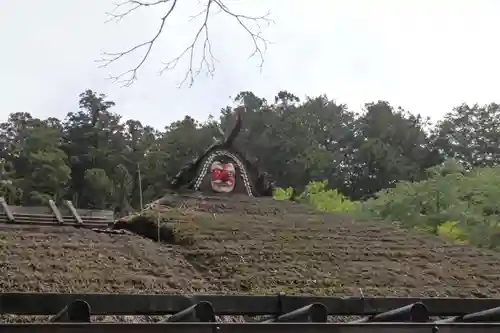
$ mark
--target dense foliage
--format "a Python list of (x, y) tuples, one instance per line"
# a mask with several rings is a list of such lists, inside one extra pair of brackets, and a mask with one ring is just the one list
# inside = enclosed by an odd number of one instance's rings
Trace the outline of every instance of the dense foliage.
[[(308, 203), (320, 210), (332, 212), (344, 212), (355, 213), (359, 216), (374, 218), (423, 231), (429, 232), (458, 243), (470, 243), (481, 247), (500, 248), (500, 203), (498, 199), (500, 195), (500, 168), (492, 167), (481, 167), (467, 171), (455, 161), (449, 160), (439, 166), (429, 168), (429, 178), (418, 182), (412, 182), (404, 181), (397, 183), (395, 187), (382, 190), (368, 200), (361, 202), (352, 201), (344, 197), (335, 190), (327, 189), (324, 182), (311, 182), (306, 189), (296, 200)], [(276, 189), (275, 198), (279, 200), (291, 200), (292, 189)]]
[[(500, 163), (500, 106), (493, 103), (489, 105), (461, 105), (450, 111), (435, 125), (431, 127), (426, 119), (381, 101), (366, 104), (362, 114), (357, 114), (323, 95), (302, 101), (288, 91), (280, 91), (271, 103), (249, 92), (241, 92), (235, 99), (236, 104), (244, 104), (247, 110), (243, 116), (243, 129), (235, 144), (258, 166), (271, 174), (283, 190), (276, 195), (286, 198), (292, 195), (291, 186), (301, 195), (294, 199), (307, 201), (320, 209), (349, 212), (356, 211), (426, 229), (436, 233), (444, 232), (459, 240), (467, 232), (467, 241), (486, 246), (496, 246), (498, 211), (495, 200), (500, 189), (500, 173), (495, 167)], [(188, 116), (157, 130), (136, 120), (124, 120), (114, 110), (120, 108), (103, 94), (88, 90), (80, 95), (75, 107), (64, 119), (39, 119), (30, 114), (13, 112), (0, 126), (0, 194), (12, 204), (34, 205), (45, 204), (50, 197), (55, 200), (70, 199), (79, 207), (113, 209), (122, 214), (141, 207), (141, 194), (145, 203), (161, 196), (169, 180), (182, 165), (201, 152), (232, 125), (233, 108), (229, 106), (223, 108), (219, 119), (211, 118), (203, 124)], [(442, 163), (450, 158), (455, 162)]]

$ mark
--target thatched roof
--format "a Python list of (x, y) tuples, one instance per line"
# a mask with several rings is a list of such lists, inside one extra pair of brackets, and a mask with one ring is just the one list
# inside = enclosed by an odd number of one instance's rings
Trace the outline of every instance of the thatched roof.
[[(253, 198), (243, 195), (213, 197), (172, 194), (158, 201), (142, 214), (117, 222), (116, 229), (129, 229), (136, 233), (105, 233), (65, 227), (24, 227), (3, 225), (0, 229), (0, 273), (3, 277), (0, 286), (1, 291), (52, 292), (171, 293), (276, 294), (281, 291), (290, 294), (353, 296), (412, 296), (499, 297), (500, 253), (479, 249), (465, 245), (454, 245), (430, 235), (402, 230), (390, 223), (365, 221), (359, 223), (348, 216), (316, 212), (307, 206), (287, 201), (276, 201), (270, 198)], [(162, 228), (161, 243), (149, 239), (156, 232), (158, 219)]]

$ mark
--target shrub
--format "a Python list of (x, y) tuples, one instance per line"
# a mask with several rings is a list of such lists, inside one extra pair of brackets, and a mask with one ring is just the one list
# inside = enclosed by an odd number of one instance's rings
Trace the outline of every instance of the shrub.
[[(428, 179), (420, 182), (399, 182), (392, 188), (382, 190), (373, 198), (363, 202), (352, 202), (336, 190), (327, 188), (328, 181), (318, 181), (310, 182), (303, 193), (298, 197), (299, 201), (307, 203), (321, 211), (332, 212), (354, 213), (368, 217), (389, 221), (402, 226), (429, 232), (457, 243), (469, 243), (481, 247), (500, 248), (500, 168), (491, 167), (485, 168), (478, 168), (471, 171), (466, 171), (458, 164), (452, 161), (447, 161), (443, 165), (427, 169)], [(275, 199), (280, 200), (289, 200), (293, 192), (291, 188), (275, 190)]]
[[(327, 188), (328, 182), (326, 181), (313, 181), (308, 184), (304, 192), (298, 197), (298, 201), (310, 204), (315, 208), (321, 211), (330, 212), (352, 212), (356, 211), (358, 207), (357, 203), (349, 200), (336, 190)], [(294, 190), (290, 187), (286, 189), (279, 188), (275, 190), (274, 197), (277, 200), (289, 200)]]

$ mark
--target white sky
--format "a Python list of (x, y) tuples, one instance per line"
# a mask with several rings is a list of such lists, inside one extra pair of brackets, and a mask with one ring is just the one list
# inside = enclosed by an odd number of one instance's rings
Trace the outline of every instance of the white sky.
[(114, 0), (0, 0), (0, 37), (2, 48), (0, 55), (2, 104), (0, 111), (0, 120), (5, 120), (10, 112), (29, 112), (38, 117), (56, 116), (62, 118), (68, 112), (77, 109), (78, 94), (89, 88), (106, 94), (117, 103), (115, 110), (126, 119), (132, 118), (160, 128), (187, 114), (204, 121), (209, 114), (218, 115), (220, 108), (232, 103), (230, 97), (243, 90), (250, 90), (271, 100), (278, 91), (286, 89), (302, 98), (324, 93), (354, 110), (359, 110), (363, 103), (381, 99), (436, 119), (462, 102), (477, 103), (499, 102), (500, 51), (499, 36), (500, 4), (499, 0), (283, 0), (226, 0), (234, 11), (256, 16), (270, 10), (275, 24), (264, 31), (265, 37), (273, 42), (265, 55), (264, 69), (260, 72), (257, 58), (247, 59), (253, 50), (251, 41), (233, 20), (219, 13), (211, 18), (210, 32), (215, 55), (219, 61), (216, 65), (217, 72), (213, 79), (200, 75), (193, 87), (176, 88), (187, 67), (184, 62), (175, 70), (157, 76), (162, 62), (175, 56), (191, 42), (199, 22), (187, 23), (188, 17), (197, 13), (201, 8), (198, 0), (183, 0), (146, 64), (139, 73), (139, 81), (127, 89), (106, 79), (110, 73), (116, 74), (135, 65), (140, 54), (126, 58), (108, 69), (100, 69), (94, 61), (99, 59), (101, 50), (119, 51), (143, 41), (155, 33), (165, 8), (144, 9), (119, 23), (104, 23), (107, 19), (105, 13), (114, 9)]

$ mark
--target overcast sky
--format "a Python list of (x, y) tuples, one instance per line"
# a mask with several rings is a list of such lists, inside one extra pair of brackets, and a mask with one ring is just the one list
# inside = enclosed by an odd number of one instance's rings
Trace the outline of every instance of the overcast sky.
[(119, 51), (150, 38), (156, 31), (166, 7), (144, 9), (118, 23), (104, 23), (108, 18), (105, 13), (114, 10), (114, 0), (0, 0), (0, 37), (2, 48), (0, 55), (2, 104), (0, 118), (4, 121), (11, 112), (28, 112), (37, 117), (55, 116), (62, 118), (70, 111), (77, 109), (78, 94), (89, 88), (106, 95), (117, 103), (115, 110), (126, 119), (133, 118), (159, 128), (187, 114), (204, 121), (209, 114), (218, 115), (221, 108), (231, 103), (231, 97), (245, 89), (271, 100), (278, 91), (286, 89), (302, 98), (325, 93), (337, 102), (346, 103), (354, 110), (359, 110), (365, 102), (381, 99), (436, 119), (462, 102), (478, 103), (500, 102), (498, 79), (500, 75), (500, 48), (499, 39), (500, 1), (496, 0), (299, 0), (227, 0), (229, 8), (247, 15), (260, 15), (270, 10), (275, 24), (264, 30), (264, 36), (272, 42), (267, 51), (262, 72), (258, 68), (259, 58), (247, 59), (253, 50), (252, 41), (233, 19), (218, 13), (210, 18), (210, 33), (217, 62), (215, 78), (200, 75), (192, 88), (176, 88), (187, 68), (186, 62), (159, 77), (162, 62), (174, 57), (191, 42), (200, 21), (189, 23), (188, 18), (202, 8), (198, 0), (181, 0), (162, 37), (155, 46), (153, 53), (139, 73), (139, 81), (129, 88), (123, 88), (105, 78), (136, 65), (141, 53), (137, 53), (106, 69), (100, 69), (96, 63), (102, 51)]

